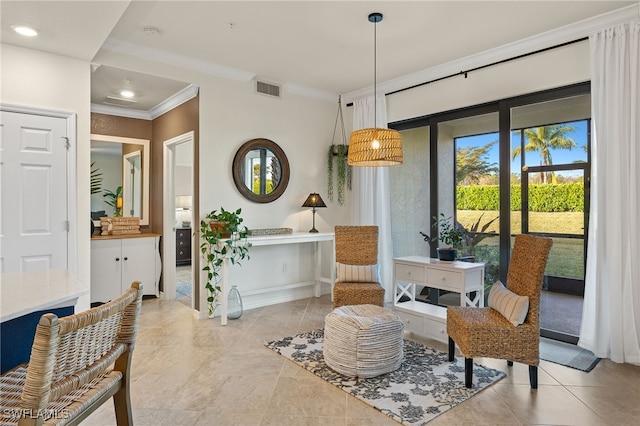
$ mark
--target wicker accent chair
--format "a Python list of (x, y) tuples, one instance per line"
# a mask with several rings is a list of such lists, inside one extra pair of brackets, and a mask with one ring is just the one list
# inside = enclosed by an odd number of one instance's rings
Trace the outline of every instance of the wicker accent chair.
[(510, 291), (521, 296), (529, 296), (529, 309), (524, 323), (515, 326), (496, 310), (490, 307), (447, 307), (447, 331), (449, 338), (448, 356), (450, 361), (454, 360), (456, 343), (465, 358), (465, 387), (472, 388), (473, 357), (486, 357), (507, 360), (509, 366), (515, 361), (529, 365), (529, 376), (531, 388), (537, 389), (539, 356), (539, 314), (540, 296), (545, 268), (552, 243), (552, 239), (523, 234), (516, 235), (509, 266), (506, 285)]
[[(378, 263), (378, 226), (335, 226), (335, 248), (336, 262), (348, 265), (374, 265)], [(369, 304), (383, 306), (385, 290), (378, 282), (336, 282), (333, 291), (333, 308), (348, 305)]]
[(29, 363), (14, 368), (0, 377), (1, 394), (2, 424), (33, 425), (76, 425), (113, 396), (117, 425), (133, 425), (129, 388), (130, 365), (138, 327), (143, 290), (140, 282), (134, 282), (128, 290), (117, 298), (103, 305), (72, 315), (60, 318), (50, 313), (43, 315), (37, 326)]

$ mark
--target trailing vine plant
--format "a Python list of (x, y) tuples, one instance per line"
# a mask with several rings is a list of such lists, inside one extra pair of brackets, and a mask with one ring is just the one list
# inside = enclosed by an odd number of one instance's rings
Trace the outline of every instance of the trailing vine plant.
[[(344, 205), (345, 195), (345, 187), (351, 190), (352, 186), (351, 181), (352, 172), (351, 167), (347, 162), (348, 149), (349, 147), (346, 143), (346, 135), (342, 113), (341, 102), (341, 94), (338, 101), (338, 110), (332, 138), (332, 143), (328, 152), (327, 166), (328, 178), (328, 187), (327, 191), (330, 202), (334, 200), (334, 158), (336, 158), (337, 164), (337, 200), (340, 205)], [(340, 120), (343, 144), (334, 144), (338, 120)]]
[(205, 265), (202, 270), (208, 272), (205, 287), (207, 291), (208, 315), (211, 319), (215, 314), (216, 303), (221, 291), (221, 269), (225, 258), (233, 264), (241, 266), (241, 260), (250, 259), (249, 250), (251, 243), (247, 242), (248, 230), (242, 223), (241, 208), (230, 212), (221, 207), (220, 212), (213, 210), (200, 222), (200, 234), (202, 242), (200, 248)]

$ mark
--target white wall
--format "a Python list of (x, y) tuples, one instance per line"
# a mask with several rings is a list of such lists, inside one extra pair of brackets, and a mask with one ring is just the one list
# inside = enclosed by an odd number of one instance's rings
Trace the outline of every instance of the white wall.
[[(69, 58), (5, 44), (1, 44), (1, 102), (27, 107), (49, 109), (77, 113), (77, 146), (72, 148), (76, 150), (77, 162), (76, 177), (77, 223), (70, 225), (76, 227), (77, 263), (77, 277), (80, 282), (90, 284), (90, 227), (86, 218), (90, 217), (90, 194), (89, 185), (90, 163), (90, 66), (89, 62)], [(89, 296), (79, 299), (78, 310), (89, 308)]]

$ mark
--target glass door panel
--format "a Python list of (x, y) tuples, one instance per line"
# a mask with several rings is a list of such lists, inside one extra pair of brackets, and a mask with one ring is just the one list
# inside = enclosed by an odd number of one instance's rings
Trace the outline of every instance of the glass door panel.
[(584, 293), (584, 276), (586, 245), (585, 229), (587, 228), (589, 159), (590, 98), (586, 95), (528, 105), (512, 109), (511, 119), (512, 123), (511, 134), (512, 171), (511, 182), (512, 206), (511, 234), (526, 233), (551, 237), (553, 244), (547, 265), (541, 300), (540, 322), (543, 335), (576, 343), (579, 332), (582, 310), (582, 297)]
[(459, 250), (458, 258), (485, 263), (485, 303), (491, 285), (499, 279), (500, 265), (500, 250), (499, 241), (500, 219), (499, 150), (498, 113), (494, 112), (440, 123), (440, 128), (446, 128), (447, 132), (439, 133), (439, 139), (446, 136), (446, 140), (438, 141), (442, 144), (452, 142), (452, 148), (455, 159), (455, 173), (454, 188), (455, 200), (441, 200), (439, 205), (447, 207), (440, 210), (447, 215), (452, 211), (457, 225), (464, 229), (463, 245)]

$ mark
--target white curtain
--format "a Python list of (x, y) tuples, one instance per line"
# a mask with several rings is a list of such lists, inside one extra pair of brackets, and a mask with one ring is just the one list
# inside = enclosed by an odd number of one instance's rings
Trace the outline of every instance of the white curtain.
[[(352, 224), (357, 225), (377, 225), (379, 229), (379, 236), (378, 255), (382, 285), (385, 290), (385, 302), (393, 301), (392, 264), (393, 251), (391, 233), (389, 174), (388, 167), (352, 167)], [(386, 100), (384, 95), (378, 95), (374, 106), (374, 96), (354, 101), (353, 116), (353, 130), (376, 127), (387, 129)], [(374, 108), (378, 119), (374, 122)]]
[(591, 203), (584, 304), (579, 346), (591, 350), (597, 356), (620, 362), (640, 364), (640, 124), (640, 19), (627, 24), (621, 24), (590, 36), (592, 91), (592, 164)]

